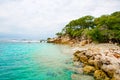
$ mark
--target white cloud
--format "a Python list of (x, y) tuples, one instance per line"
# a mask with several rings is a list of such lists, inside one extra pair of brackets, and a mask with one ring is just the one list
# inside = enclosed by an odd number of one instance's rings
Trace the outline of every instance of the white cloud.
[(62, 0), (64, 1), (58, 0), (51, 0), (53, 1), (47, 0), (9, 0), (0, 0), (0, 24), (1, 30), (0, 28), (0, 33), (4, 33), (21, 34), (26, 34), (41, 35), (39, 34), (51, 35), (59, 31), (64, 27), (64, 24), (73, 19), (75, 19), (85, 15), (88, 15), (99, 16), (103, 14), (109, 14), (115, 11), (119, 11), (120, 5), (119, 6), (120, 2), (119, 0), (81, 0)]

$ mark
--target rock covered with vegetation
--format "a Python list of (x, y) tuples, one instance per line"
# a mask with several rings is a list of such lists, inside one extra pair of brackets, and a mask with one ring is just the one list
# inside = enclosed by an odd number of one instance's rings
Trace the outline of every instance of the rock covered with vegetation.
[(57, 39), (59, 39), (59, 42), (61, 42), (61, 39), (66, 39), (63, 37), (67, 37), (65, 36), (69, 37), (69, 40), (67, 41), (70, 41), (74, 43), (75, 42), (79, 42), (85, 40), (89, 40), (88, 42), (94, 41), (97, 42), (107, 42), (120, 43), (120, 11), (116, 12), (115, 12), (109, 15), (103, 15), (97, 18), (94, 17), (90, 15), (84, 16), (80, 18), (70, 21), (63, 29), (62, 31), (57, 33), (56, 35), (59, 37), (55, 39), (54, 38), (55, 42), (58, 41)]
[(79, 51), (79, 50), (74, 53), (74, 56), (73, 61), (78, 64), (80, 64), (82, 61), (83, 65), (81, 66), (83, 66), (83, 70), (84, 74), (87, 74), (94, 75), (95, 79), (98, 80), (120, 80), (120, 48), (110, 48), (105, 50), (98, 48), (88, 48), (90, 49)]

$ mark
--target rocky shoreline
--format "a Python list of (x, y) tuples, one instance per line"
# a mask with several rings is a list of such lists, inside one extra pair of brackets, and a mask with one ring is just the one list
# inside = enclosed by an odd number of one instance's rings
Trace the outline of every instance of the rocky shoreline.
[(73, 55), (74, 55), (73, 59), (75, 67), (76, 66), (82, 65), (82, 69), (77, 68), (79, 69), (76, 71), (80, 72), (78, 71), (82, 70), (81, 73), (83, 70), (83, 74), (93, 75), (95, 79), (96, 80), (120, 80), (120, 47), (113, 44), (101, 44), (103, 45), (97, 44), (99, 45), (96, 45), (92, 46), (90, 44), (88, 48), (88, 45), (86, 49), (85, 46), (82, 50), (80, 47), (75, 49), (74, 51), (75, 51)]
[[(65, 37), (61, 38), (57, 38), (49, 39), (48, 42), (49, 43), (63, 44), (67, 44), (73, 47), (73, 52), (74, 50), (73, 57), (73, 65), (76, 66), (75, 70), (74, 70), (77, 74), (72, 75), (71, 77), (74, 78), (78, 78), (77, 80), (81, 79), (78, 77), (80, 76), (79, 74), (83, 74), (87, 75), (94, 76), (95, 80), (120, 80), (120, 47), (115, 44), (109, 43), (99, 44), (91, 43), (91, 41), (89, 40), (83, 40), (79, 42), (79, 41), (77, 42), (76, 40), (72, 39), (72, 40), (68, 37)], [(92, 77), (91, 79), (93, 80)]]

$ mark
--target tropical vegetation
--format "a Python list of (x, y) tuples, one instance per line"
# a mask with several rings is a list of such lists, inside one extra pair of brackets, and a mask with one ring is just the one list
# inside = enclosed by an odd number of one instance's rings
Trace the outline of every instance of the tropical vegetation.
[(80, 40), (85, 39), (90, 39), (96, 42), (110, 42), (108, 41), (120, 43), (120, 11), (116, 11), (118, 12), (115, 12), (109, 15), (103, 15), (99, 17), (96, 18), (90, 15), (84, 16), (80, 18), (70, 21), (63, 29), (61, 32), (56, 33), (56, 35), (60, 37), (63, 36), (68, 35), (72, 40), (73, 38), (76, 39), (76, 38)]

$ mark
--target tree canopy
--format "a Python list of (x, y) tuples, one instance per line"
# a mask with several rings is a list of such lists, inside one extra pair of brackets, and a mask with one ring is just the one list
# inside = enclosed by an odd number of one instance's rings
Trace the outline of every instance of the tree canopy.
[(72, 38), (75, 38), (76, 37), (80, 39), (80, 41), (83, 36), (87, 39), (88, 38), (92, 39), (93, 41), (102, 42), (108, 42), (110, 41), (115, 42), (119, 42), (120, 44), (120, 11), (116, 11), (118, 12), (115, 12), (109, 15), (103, 15), (97, 18), (94, 17), (90, 15), (84, 16), (80, 18), (70, 21), (63, 29), (63, 30), (56, 35), (60, 36), (64, 35), (68, 35)]

